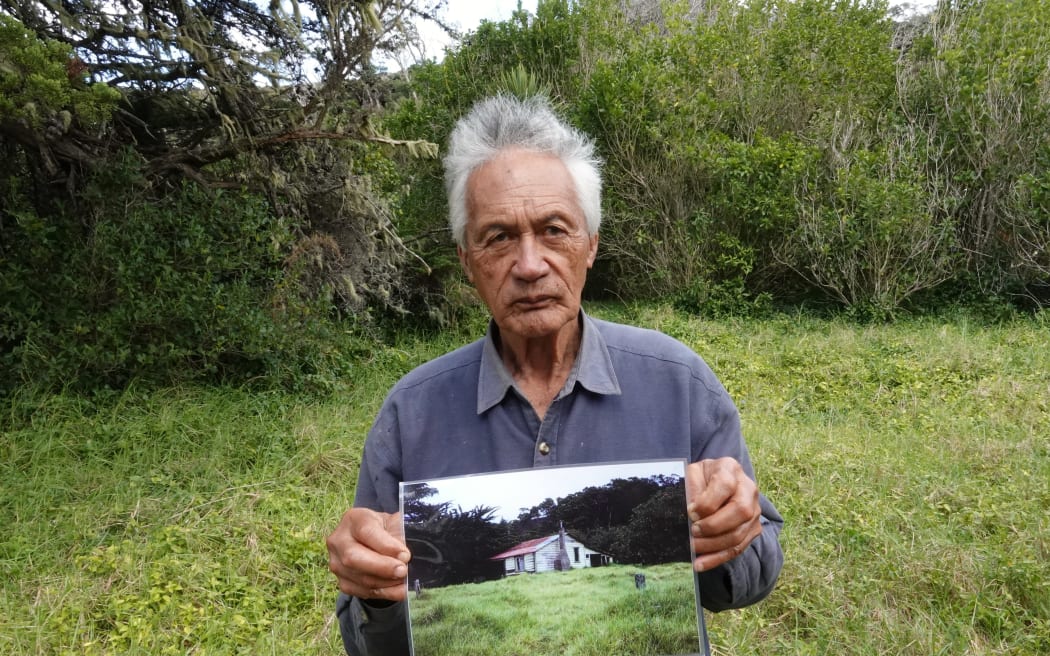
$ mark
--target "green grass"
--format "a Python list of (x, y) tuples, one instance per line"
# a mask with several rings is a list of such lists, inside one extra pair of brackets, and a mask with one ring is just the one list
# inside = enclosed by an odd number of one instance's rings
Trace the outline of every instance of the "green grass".
[[(737, 400), (761, 485), (786, 517), (786, 567), (773, 596), (753, 608), (707, 617), (717, 654), (1050, 654), (1050, 323), (1046, 317), (991, 325), (959, 318), (913, 320), (890, 326), (865, 326), (795, 316), (749, 321), (701, 321), (659, 306), (611, 306), (592, 309), (594, 314), (661, 329), (688, 343), (706, 358)], [(70, 395), (19, 394), (0, 405), (0, 654), (337, 654), (342, 649), (332, 614), (335, 581), (328, 572), (323, 540), (352, 498), (362, 439), (390, 383), (411, 367), (466, 340), (460, 333), (431, 341), (405, 336), (397, 345), (362, 354), (344, 391), (324, 399), (222, 388), (138, 390), (91, 399)]]
[[(618, 565), (567, 572), (517, 576), (494, 581), (427, 590), (422, 598), (410, 600), (415, 648), (420, 656), (551, 656), (664, 655), (694, 653), (699, 649), (691, 569), (688, 562), (642, 568)], [(643, 591), (635, 590), (633, 574), (645, 571), (648, 587)]]

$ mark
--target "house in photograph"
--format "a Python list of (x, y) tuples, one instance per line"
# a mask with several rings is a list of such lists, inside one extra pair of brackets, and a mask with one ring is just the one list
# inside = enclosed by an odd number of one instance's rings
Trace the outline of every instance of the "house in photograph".
[(612, 557), (588, 548), (562, 529), (559, 533), (523, 542), (506, 551), (492, 556), (489, 560), (504, 562), (504, 575), (516, 575), (522, 573), (535, 573), (602, 566), (613, 562)]

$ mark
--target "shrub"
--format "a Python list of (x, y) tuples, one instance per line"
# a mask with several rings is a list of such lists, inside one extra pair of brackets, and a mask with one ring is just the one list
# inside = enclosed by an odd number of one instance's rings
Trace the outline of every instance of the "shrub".
[(86, 68), (76, 57), (69, 46), (55, 41), (38, 39), (13, 18), (0, 14), (0, 123), (10, 121), (20, 123), (27, 129), (37, 129), (50, 122), (55, 130), (62, 131), (68, 130), (74, 117), (88, 127), (96, 126), (107, 118), (120, 97), (120, 93), (102, 83), (87, 84), (82, 80), (86, 75)]
[(953, 225), (933, 184), (921, 176), (920, 169), (910, 158), (907, 141), (900, 141), (875, 150), (857, 149), (849, 158), (830, 162), (824, 179), (800, 181), (796, 190), (799, 219), (793, 234), (777, 251), (778, 258), (844, 306), (876, 318), (889, 316), (912, 294), (938, 285), (952, 275), (955, 257)]
[(3, 359), (18, 379), (45, 386), (121, 386), (133, 377), (162, 381), (203, 377), (241, 380), (261, 376), (288, 377), (302, 382), (316, 371), (324, 325), (324, 308), (299, 296), (293, 274), (283, 266), (293, 237), (286, 223), (274, 217), (263, 200), (244, 192), (207, 190), (189, 182), (166, 193), (147, 184), (139, 173), (136, 160), (130, 155), (90, 181), (78, 205), (46, 218), (24, 209), (6, 232), (12, 244), (0, 273), (0, 289), (4, 290)]
[(954, 197), (957, 239), (965, 256), (961, 266), (984, 294), (995, 294), (1050, 285), (1045, 256), (1038, 255), (1050, 246), (1045, 222), (1046, 206), (1041, 200), (1038, 181), (1046, 173), (1050, 125), (1050, 3), (1046, 0), (983, 0), (979, 2), (941, 2), (925, 30), (909, 53), (899, 77), (904, 109), (911, 122), (931, 137), (925, 167), (941, 174), (945, 192)]

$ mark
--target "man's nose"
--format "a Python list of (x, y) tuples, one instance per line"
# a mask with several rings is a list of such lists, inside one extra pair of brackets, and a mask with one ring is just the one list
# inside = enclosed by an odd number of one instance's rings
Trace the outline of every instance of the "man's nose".
[(528, 234), (523, 236), (519, 241), (518, 251), (514, 266), (513, 273), (518, 277), (525, 280), (535, 280), (549, 273), (549, 264), (546, 258), (545, 249), (539, 244), (534, 236)]

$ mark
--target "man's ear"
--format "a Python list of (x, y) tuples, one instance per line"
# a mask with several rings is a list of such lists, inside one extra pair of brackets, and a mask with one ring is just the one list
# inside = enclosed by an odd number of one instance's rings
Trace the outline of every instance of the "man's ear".
[(474, 280), (473, 274), (469, 265), (467, 254), (463, 248), (457, 245), (456, 251), (464, 271), (470, 283), (473, 284)]
[(588, 257), (587, 262), (587, 267), (588, 269), (592, 268), (596, 258), (599, 237), (597, 233), (589, 237), (590, 240)]

